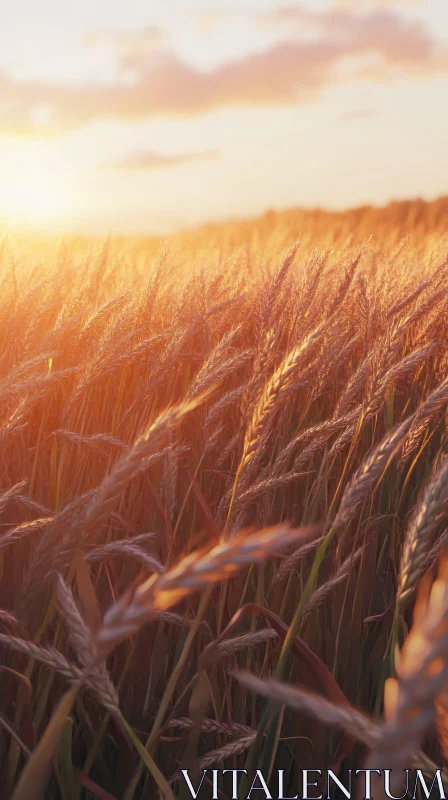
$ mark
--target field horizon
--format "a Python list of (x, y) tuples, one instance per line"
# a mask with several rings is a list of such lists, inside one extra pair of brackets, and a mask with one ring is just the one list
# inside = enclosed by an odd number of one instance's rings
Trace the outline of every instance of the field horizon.
[(9, 224), (0, 218), (0, 236), (10, 235), (22, 238), (45, 239), (53, 237), (59, 239), (92, 240), (105, 239), (108, 235), (121, 240), (136, 239), (158, 242), (162, 239), (171, 240), (188, 235), (218, 234), (230, 226), (235, 233), (239, 229), (244, 235), (250, 230), (264, 229), (268, 226), (288, 225), (298, 235), (306, 229), (329, 224), (333, 233), (336, 226), (348, 221), (354, 226), (358, 235), (363, 231), (365, 225), (370, 225), (376, 232), (379, 223), (390, 228), (395, 227), (407, 232), (420, 233), (415, 227), (422, 223), (426, 225), (426, 230), (437, 228), (445, 222), (448, 203), (448, 194), (443, 194), (430, 199), (419, 196), (391, 200), (382, 204), (374, 204), (364, 203), (340, 209), (334, 209), (323, 206), (304, 207), (299, 205), (280, 208), (266, 208), (263, 212), (241, 216), (226, 216), (190, 225), (179, 225), (171, 231), (146, 231), (142, 229), (131, 232), (116, 232), (111, 228), (106, 232), (83, 232), (82, 228), (54, 230), (40, 226), (36, 228)]

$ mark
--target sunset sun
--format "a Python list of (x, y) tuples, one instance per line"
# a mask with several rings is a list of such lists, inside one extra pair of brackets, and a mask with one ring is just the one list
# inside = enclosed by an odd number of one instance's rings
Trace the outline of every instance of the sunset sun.
[(58, 182), (43, 176), (39, 178), (34, 176), (19, 182), (5, 186), (5, 195), (8, 200), (8, 222), (14, 225), (50, 225), (59, 220), (67, 208), (67, 199), (65, 190)]

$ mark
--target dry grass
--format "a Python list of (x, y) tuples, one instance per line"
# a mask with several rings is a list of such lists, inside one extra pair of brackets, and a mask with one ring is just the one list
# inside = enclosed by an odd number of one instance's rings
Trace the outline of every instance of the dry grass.
[[(285, 769), (285, 792), (295, 794), (298, 769), (335, 766), (340, 775), (393, 752), (397, 769), (414, 764), (429, 771), (446, 760), (448, 735), (447, 562), (441, 559), (447, 531), (448, 281), (446, 201), (335, 215), (270, 214), (257, 221), (214, 226), (173, 238), (165, 247), (154, 241), (86, 242), (4, 241), (0, 258), (0, 419), (1, 709), (0, 766), (4, 796), (63, 798), (142, 798), (179, 792), (179, 767), (266, 765)], [(70, 696), (71, 714), (63, 726), (49, 723), (55, 708), (70, 708), (63, 692), (72, 684), (81, 688)], [(34, 796), (27, 793), (27, 777), (40, 768), (33, 754), (48, 753)]]

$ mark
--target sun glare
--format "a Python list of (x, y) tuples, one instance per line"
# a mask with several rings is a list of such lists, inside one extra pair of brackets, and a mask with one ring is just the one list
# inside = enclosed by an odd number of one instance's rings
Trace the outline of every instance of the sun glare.
[(50, 226), (60, 220), (67, 208), (67, 199), (63, 188), (54, 181), (45, 177), (40, 180), (35, 179), (29, 180), (24, 180), (19, 183), (12, 183), (4, 187), (3, 201), (7, 220), (9, 224), (14, 225), (36, 227)]

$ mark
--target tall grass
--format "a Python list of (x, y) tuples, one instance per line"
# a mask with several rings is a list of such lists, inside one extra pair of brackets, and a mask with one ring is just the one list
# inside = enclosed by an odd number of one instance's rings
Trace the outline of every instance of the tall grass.
[[(270, 215), (253, 223), (228, 223), (175, 237), (165, 245), (143, 240), (97, 242), (4, 241), (0, 253), (0, 341), (0, 648), (0, 768), (5, 798), (141, 798), (182, 794), (179, 768), (260, 766), (285, 769), (285, 792), (295, 794), (298, 769), (334, 767), (342, 777), (350, 766), (372, 763), (393, 750), (397, 769), (415, 764), (428, 771), (443, 763), (447, 750), (446, 558), (432, 587), (431, 578), (445, 543), (448, 515), (446, 414), (448, 406), (448, 245), (441, 203), (342, 215)], [(432, 667), (438, 658), (444, 667), (436, 675)]]

